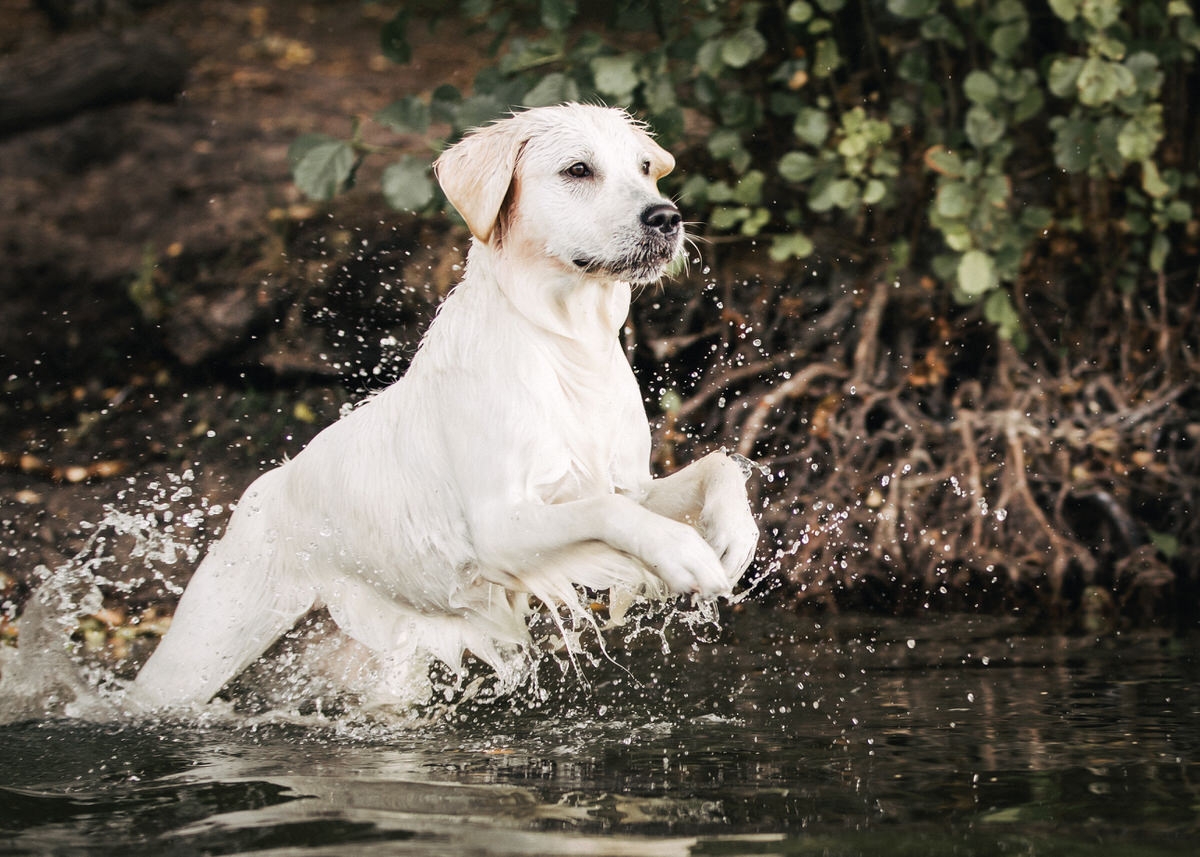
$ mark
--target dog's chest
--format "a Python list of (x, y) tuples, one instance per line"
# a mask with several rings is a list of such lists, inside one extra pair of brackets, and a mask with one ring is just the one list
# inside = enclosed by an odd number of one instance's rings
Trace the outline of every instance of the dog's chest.
[(535, 441), (530, 449), (531, 487), (543, 502), (564, 502), (633, 487), (634, 477), (624, 462), (636, 459), (639, 427), (642, 432), (648, 431), (643, 414), (631, 414), (631, 409), (640, 409), (640, 395), (631, 371), (623, 356), (618, 353), (617, 359), (581, 366), (577, 362), (565, 367), (556, 361), (547, 361), (538, 391), (538, 406), (529, 412), (540, 424), (530, 427), (529, 437)]

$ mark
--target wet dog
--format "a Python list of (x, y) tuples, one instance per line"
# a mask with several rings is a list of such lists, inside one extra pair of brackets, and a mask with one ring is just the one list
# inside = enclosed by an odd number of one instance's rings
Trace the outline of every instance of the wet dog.
[(651, 478), (650, 433), (639, 389), (618, 336), (629, 309), (632, 285), (656, 282), (683, 248), (681, 213), (655, 187), (675, 161), (624, 111), (592, 106), (564, 105), (521, 112), (469, 135), (442, 154), (435, 165), (437, 179), (473, 234), (464, 277), (440, 308), (405, 376), (320, 433), (302, 452), (249, 486), (222, 537), (203, 560), (182, 597), (171, 628), (136, 680), (134, 698), (153, 708), (206, 702), (311, 609), (323, 605), (339, 628), (373, 654), (385, 696), (405, 697), (404, 670), (423, 671), (432, 656), (456, 669), (466, 651), (500, 671), (513, 650), (527, 646), (531, 596), (552, 605), (572, 599), (576, 587), (658, 597), (685, 592), (708, 598), (728, 593), (752, 560), (759, 533), (748, 504), (742, 467), (723, 452), (715, 452), (666, 478)]

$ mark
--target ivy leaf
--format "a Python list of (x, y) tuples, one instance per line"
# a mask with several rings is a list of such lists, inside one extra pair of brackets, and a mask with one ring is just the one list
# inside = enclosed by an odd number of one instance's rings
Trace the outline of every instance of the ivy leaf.
[(376, 113), (374, 117), (375, 121), (401, 133), (423, 134), (427, 131), (430, 123), (430, 111), (428, 106), (416, 96), (408, 96), (385, 107)]
[(937, 6), (937, 0), (887, 0), (887, 10), (898, 17), (911, 19), (924, 18), (933, 12)]
[(564, 30), (570, 23), (576, 13), (576, 3), (572, 0), (541, 0), (540, 7), (540, 15), (543, 26), (551, 30)]
[(430, 174), (430, 168), (428, 162), (412, 156), (406, 156), (399, 161), (388, 166), (384, 171), (382, 178), (382, 190), (387, 203), (394, 209), (413, 212), (423, 209), (433, 200), (435, 193), (435, 186)]
[(289, 150), (289, 158), (293, 163), (293, 179), (297, 187), (310, 198), (321, 200), (329, 200), (343, 189), (353, 174), (356, 158), (354, 150), (348, 142), (331, 138), (315, 139), (318, 135), (304, 135), (292, 144)]
[(806, 235), (800, 232), (794, 232), (786, 235), (778, 235), (773, 238), (768, 254), (773, 261), (781, 263), (793, 258), (805, 258), (811, 255), (815, 249), (812, 240)]
[(1000, 94), (1000, 88), (995, 78), (984, 70), (974, 70), (967, 75), (963, 85), (963, 91), (967, 98), (974, 103), (986, 105), (997, 100)]
[(1146, 161), (1151, 158), (1163, 136), (1161, 105), (1155, 104), (1125, 122), (1118, 133), (1116, 143), (1118, 152), (1126, 162)]
[(810, 3), (800, 0), (796, 0), (788, 5), (787, 14), (789, 20), (794, 23), (802, 24), (807, 22), (813, 17), (814, 11)]
[(829, 118), (824, 111), (814, 108), (804, 108), (797, 114), (793, 124), (793, 132), (801, 140), (814, 147), (820, 147), (828, 136), (830, 125)]
[(407, 28), (410, 15), (407, 11), (400, 11), (380, 29), (380, 50), (386, 58), (398, 64), (408, 63), (412, 57), (412, 50), (407, 38)]
[(768, 47), (765, 37), (758, 30), (751, 28), (745, 28), (736, 32), (722, 40), (720, 54), (722, 61), (731, 68), (742, 68), (763, 55)]
[(887, 185), (882, 181), (876, 178), (871, 178), (867, 182), (863, 190), (862, 197), (862, 202), (867, 205), (876, 205), (884, 200), (887, 194)]
[(604, 94), (616, 97), (622, 100), (629, 98), (640, 81), (636, 71), (634, 57), (627, 55), (620, 56), (598, 56), (592, 59), (590, 66), (597, 90)]
[(1154, 199), (1164, 199), (1171, 191), (1170, 187), (1163, 179), (1154, 160), (1142, 160), (1142, 177), (1141, 186), (1148, 196)]
[(1000, 336), (1007, 340), (1013, 340), (1021, 331), (1020, 318), (1006, 291), (997, 289), (989, 295), (984, 305), (984, 316), (986, 320), (996, 325)]
[(1060, 116), (1051, 120), (1050, 125), (1055, 135), (1052, 148), (1056, 165), (1070, 173), (1083, 173), (1091, 165), (1095, 152), (1096, 124), (1081, 118)]
[(1123, 65), (1092, 55), (1083, 64), (1076, 84), (1080, 102), (1088, 106), (1099, 106), (1107, 104), (1122, 96), (1132, 94), (1136, 89), (1136, 83), (1133, 73)]
[(571, 101), (579, 101), (581, 94), (576, 82), (563, 73), (556, 72), (547, 75), (524, 96), (523, 105), (529, 107), (549, 106)]
[(968, 298), (976, 299), (1000, 285), (994, 260), (991, 256), (977, 249), (965, 252), (957, 265), (956, 277), (959, 288)]
[(1077, 92), (1077, 82), (1085, 61), (1079, 57), (1058, 57), (1051, 64), (1048, 75), (1048, 87), (1055, 96), (1065, 98)]
[(842, 65), (842, 59), (836, 40), (829, 38), (819, 40), (816, 46), (816, 51), (813, 63), (813, 73), (818, 77), (829, 77), (838, 68)]
[(1152, 240), (1148, 263), (1151, 270), (1156, 273), (1162, 273), (1165, 267), (1166, 261), (1170, 251), (1170, 240), (1163, 232), (1157, 232)]
[(964, 219), (968, 217), (974, 206), (974, 201), (972, 189), (967, 183), (960, 181), (951, 181), (940, 184), (935, 197), (935, 204), (937, 213), (944, 218), (953, 219)]
[(735, 201), (744, 204), (759, 204), (762, 200), (762, 191), (765, 179), (765, 174), (758, 170), (750, 170), (735, 184), (733, 196)]
[(788, 181), (798, 183), (806, 181), (815, 174), (817, 167), (817, 160), (813, 156), (803, 152), (792, 151), (785, 154), (778, 163), (778, 170), (781, 176)]
[(1029, 31), (1029, 24), (1027, 20), (1021, 19), (1002, 24), (996, 28), (989, 40), (990, 45), (994, 53), (999, 57), (1006, 59), (1010, 59), (1016, 56)]
[(1002, 138), (1005, 132), (1005, 123), (987, 109), (976, 103), (968, 110), (965, 122), (965, 130), (969, 141), (978, 149), (985, 149), (997, 142)]
[(961, 157), (943, 146), (933, 146), (924, 152), (924, 162), (927, 168), (934, 172), (949, 178), (961, 178), (964, 174), (964, 167)]
[(1049, 0), (1049, 5), (1056, 16), (1063, 21), (1068, 22), (1075, 20), (1079, 13), (1083, 0)]

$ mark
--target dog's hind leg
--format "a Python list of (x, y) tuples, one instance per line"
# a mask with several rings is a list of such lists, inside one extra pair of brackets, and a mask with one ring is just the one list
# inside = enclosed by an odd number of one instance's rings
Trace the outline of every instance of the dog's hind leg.
[(258, 657), (313, 607), (316, 597), (313, 588), (288, 570), (295, 564), (287, 553), (293, 547), (279, 543), (279, 533), (272, 529), (273, 479), (280, 478), (279, 470), (266, 474), (246, 492), (223, 538), (213, 546), (193, 576), (179, 604), (169, 630), (135, 680), (131, 696), (133, 704), (152, 709), (203, 704)]

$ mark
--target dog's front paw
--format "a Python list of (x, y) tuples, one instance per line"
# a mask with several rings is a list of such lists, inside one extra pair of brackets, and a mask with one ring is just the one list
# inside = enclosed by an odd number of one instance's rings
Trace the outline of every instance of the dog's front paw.
[(700, 526), (708, 543), (721, 562), (729, 587), (735, 586), (753, 560), (760, 534), (758, 525), (743, 499), (742, 508), (732, 508), (718, 504), (711, 509), (706, 506), (701, 518)]
[(715, 453), (712, 462), (714, 471), (707, 482), (699, 524), (699, 529), (720, 560), (730, 586), (735, 586), (753, 560), (760, 535), (759, 527), (750, 508), (745, 486), (746, 473), (740, 462), (722, 453)]
[(643, 559), (652, 572), (666, 583), (673, 593), (680, 594), (695, 594), (707, 598), (730, 593), (731, 585), (726, 570), (712, 546), (691, 526), (672, 521), (660, 531), (661, 537), (643, 550)]

